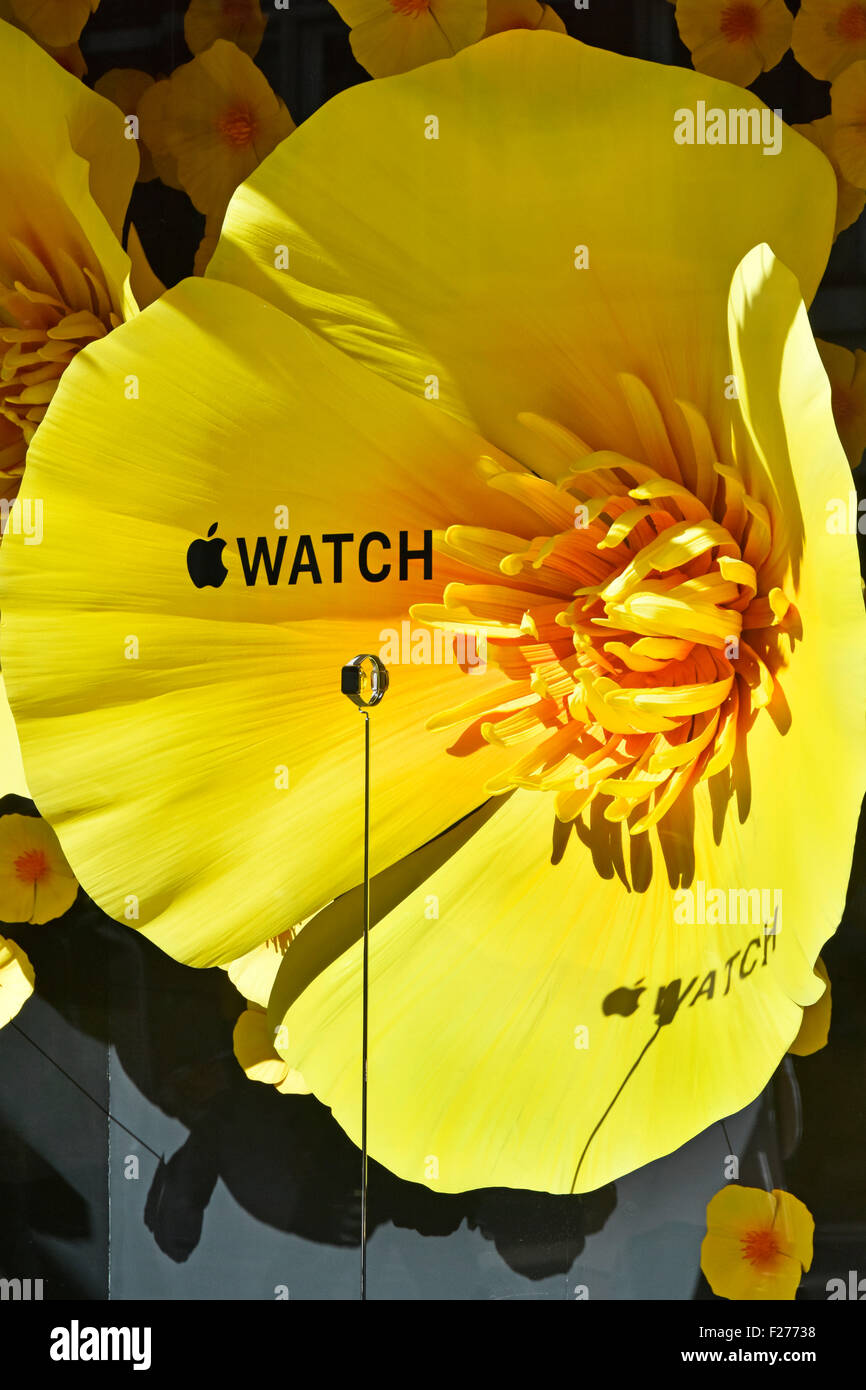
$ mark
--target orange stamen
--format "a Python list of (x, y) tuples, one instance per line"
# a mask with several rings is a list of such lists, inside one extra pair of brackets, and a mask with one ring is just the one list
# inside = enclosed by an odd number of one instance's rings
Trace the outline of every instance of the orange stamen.
[(42, 880), (50, 871), (44, 851), (37, 849), (30, 849), (18, 856), (14, 862), (15, 873), (22, 882), (34, 884)]
[(257, 133), (258, 123), (254, 115), (247, 106), (235, 106), (226, 111), (217, 121), (217, 128), (227, 144), (236, 149), (244, 148), (252, 143)]
[(837, 35), (847, 42), (856, 43), (866, 39), (866, 7), (862, 4), (856, 3), (848, 6), (840, 12), (837, 22)]
[(720, 24), (722, 34), (730, 42), (735, 42), (747, 40), (754, 38), (758, 32), (760, 27), (759, 15), (754, 5), (749, 3), (737, 3), (730, 6), (722, 12)]
[(747, 1232), (741, 1241), (743, 1252), (743, 1258), (757, 1268), (766, 1268), (772, 1265), (777, 1256), (781, 1253), (777, 1237), (771, 1229), (764, 1228)]

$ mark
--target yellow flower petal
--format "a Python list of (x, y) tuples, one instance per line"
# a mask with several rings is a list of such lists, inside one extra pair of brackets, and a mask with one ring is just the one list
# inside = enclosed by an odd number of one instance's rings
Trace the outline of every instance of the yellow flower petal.
[(866, 352), (859, 349), (852, 351), (839, 345), (818, 340), (817, 345), (831, 385), (833, 412), (837, 429), (852, 468), (859, 466), (866, 448)]
[(805, 1008), (802, 1023), (797, 1036), (788, 1051), (798, 1056), (808, 1056), (822, 1049), (828, 1042), (832, 1006), (830, 978), (823, 961), (819, 956), (815, 968), (815, 973), (826, 985), (824, 993), (819, 1000)]
[(2, 769), (2, 784), (0, 784), (0, 796), (13, 794), (29, 798), (30, 794), (26, 782), (17, 733), (6, 695), (2, 675), (0, 675), (0, 769)]
[(17, 19), (32, 33), (39, 43), (48, 47), (62, 48), (76, 43), (86, 22), (98, 7), (100, 0), (11, 0), (12, 9)]
[[(137, 116), (139, 103), (142, 96), (154, 83), (155, 79), (149, 74), (141, 70), (128, 68), (116, 68), (108, 71), (99, 78), (94, 85), (94, 90), (117, 106), (126, 118)], [(158, 176), (151, 154), (143, 142), (139, 140), (140, 165), (138, 177), (139, 182), (148, 182)]]
[(130, 277), (131, 289), (138, 307), (145, 308), (165, 292), (165, 287), (153, 271), (147, 259), (134, 223), (130, 223), (127, 240), (127, 251), (131, 262)]
[(783, 0), (677, 0), (675, 14), (680, 37), (689, 49), (695, 69), (709, 75), (745, 86), (751, 84), (761, 72), (771, 69), (780, 61), (791, 42), (793, 17)]
[(351, 28), (350, 42), (356, 60), (375, 77), (389, 76), (447, 57), (480, 39), (484, 33), (487, 14), (486, 0), (332, 0), (334, 7)]
[(252, 58), (259, 51), (267, 23), (267, 17), (262, 11), (260, 0), (190, 0), (184, 19), (184, 36), (191, 53), (197, 54), (207, 49), (218, 39), (225, 39), (235, 44)]
[(733, 1300), (793, 1300), (804, 1270), (811, 1266), (814, 1222), (806, 1206), (790, 1193), (775, 1189), (770, 1193), (733, 1184), (715, 1194), (707, 1206), (707, 1233), (702, 1244), (701, 1267), (714, 1293)]
[(32, 994), (34, 983), (34, 973), (33, 968), (25, 952), (13, 941), (0, 937), (0, 1027), (4, 1026), (14, 1018)]
[(249, 1079), (277, 1086), (285, 1081), (289, 1069), (275, 1051), (272, 1037), (269, 1031), (266, 1016), (262, 1011), (248, 1009), (238, 1019), (233, 1032), (233, 1046), (236, 1058)]
[(833, 81), (850, 63), (866, 58), (866, 4), (861, 0), (803, 0), (794, 21), (792, 47), (797, 61), (816, 78)]
[[(786, 129), (781, 154), (767, 159), (759, 146), (679, 146), (673, 140), (674, 112), (703, 100), (710, 106), (731, 107), (729, 88), (675, 66), (646, 69), (633, 61), (550, 33), (510, 32), (389, 83), (368, 83), (327, 103), (264, 163), (233, 198), (207, 276), (243, 284), (416, 395), (435, 377), (441, 406), (510, 454), (545, 472), (551, 461), (530, 453), (534, 437), (517, 416), (530, 411), (555, 419), (592, 446), (641, 457), (632, 415), (623, 409), (617, 373), (634, 372), (660, 400), (673, 394), (707, 405), (717, 424), (725, 408), (724, 377), (729, 370), (722, 311), (736, 263), (764, 238), (797, 275), (807, 303), (814, 294), (830, 249), (835, 203), (835, 181), (820, 152)], [(595, 150), (591, 174), (567, 177), (576, 148)], [(275, 265), (275, 246), (289, 250), (290, 274)], [(425, 140), (426, 117), (438, 117), (440, 139)], [(622, 197), (623, 149), (628, 149), (629, 198)], [(575, 246), (584, 246), (589, 268), (575, 269)], [(761, 109), (753, 95), (741, 93), (738, 106)], [(469, 184), (473, 197), (456, 200), (453, 189)], [(456, 296), (453, 313), (442, 314), (443, 296)], [(326, 188), (317, 171), (330, 169)]]
[(866, 203), (866, 192), (852, 184), (844, 177), (835, 154), (834, 146), (835, 132), (835, 124), (832, 114), (805, 124), (798, 124), (791, 127), (816, 145), (823, 152), (830, 162), (836, 175), (838, 192), (835, 236), (853, 224), (861, 214)]
[(196, 253), (194, 264), (194, 273), (200, 276), (204, 275), (216, 248), (222, 228), (222, 214), (208, 216), (205, 231)]
[(263, 1010), (267, 1007), (268, 999), (284, 956), (294, 935), (292, 928), (277, 937), (271, 938), (225, 967), (227, 974), (237, 990), (251, 1003)]
[(541, 3), (537, 0), (488, 0), (486, 37), (511, 29), (543, 29), (566, 33), (566, 26), (550, 5)]
[(831, 89), (832, 118), (834, 122), (833, 141), (833, 152), (842, 175), (859, 189), (866, 189), (866, 59), (849, 65), (836, 79)]
[(42, 924), (64, 915), (77, 897), (78, 885), (61, 850), (57, 837), (47, 822), (36, 817), (11, 814), (0, 817), (0, 920), (7, 922), (26, 922)]
[[(31, 448), (25, 485), (62, 519), (36, 548), (9, 532), (3, 619), (4, 674), (20, 734), (29, 783), (42, 811), (59, 825), (65, 849), (87, 891), (121, 922), (135, 894), (141, 928), (169, 953), (196, 965), (228, 963), (358, 883), (362, 720), (340, 690), (340, 666), (350, 657), (400, 634), (411, 604), (438, 596), (463, 567), (437, 558), (427, 579), (420, 558), (399, 579), (399, 534), (420, 551), (426, 530), (483, 520), (505, 532), (526, 515), (486, 481), (497, 452), (448, 417), (363, 369), (297, 324), (241, 290), (208, 280), (189, 280), (74, 361)], [(373, 800), (373, 863), (381, 869), (459, 819), (485, 798), (484, 781), (512, 761), (509, 750), (482, 746), (471, 758), (455, 730), (425, 730), (427, 715), (500, 685), (498, 673), (465, 674), (456, 663), (416, 665), (407, 657), (392, 670), (392, 693), (378, 714)], [(265, 537), (277, 553), (276, 508), (290, 507), (286, 555), (279, 585), (245, 586), (237, 538)], [(231, 578), (221, 590), (193, 587), (185, 554), (218, 521)], [(381, 583), (363, 579), (357, 556), (362, 536), (382, 532), (391, 547), (391, 571)], [(322, 583), (302, 571), (288, 584), (301, 535), (313, 537)], [(341, 583), (332, 583), (335, 549), (320, 537), (347, 533)], [(140, 399), (128, 401), (117, 387), (130, 373), (141, 381)], [(250, 853), (226, 853), (240, 823)], [(369, 548), (369, 567), (379, 572), (384, 551), (378, 542)], [(290, 480), (284, 468), (288, 455), (299, 462)], [(406, 781), (407, 763), (421, 781)], [(133, 553), (148, 563), (130, 568)]]
[(45, 50), (53, 60), (74, 77), (82, 80), (88, 72), (88, 67), (79, 44), (75, 43), (64, 47), (56, 48), (46, 45)]
[(283, 1094), (310, 1094), (310, 1089), (301, 1073), (292, 1069), (288, 1069), (283, 1080), (276, 1085), (276, 1089)]
[(138, 96), (139, 117), (143, 126), (154, 133), (154, 138), (158, 143), (152, 148), (147, 146), (148, 155), (156, 174), (166, 186), (182, 191), (183, 187), (179, 177), (176, 157), (171, 151), (169, 132), (173, 112), (172, 91), (169, 79), (161, 79), (146, 88), (146, 102), (144, 91)]
[[(793, 278), (763, 247), (748, 255), (734, 280), (730, 303), (732, 366), (740, 385), (739, 409), (753, 444), (749, 483), (774, 515), (782, 562), (790, 565), (803, 634), (782, 678), (786, 705), (761, 713), (748, 732), (735, 816), (705, 780), (652, 847), (611, 836), (600, 813), (578, 823), (575, 836), (557, 832), (550, 794), (519, 790), (473, 833), (464, 822), (458, 846), (439, 870), (419, 873), (416, 885), (372, 931), (370, 988), (370, 1153), (406, 1180), (425, 1182), (427, 1154), (439, 1157), (439, 1191), (498, 1184), (559, 1192), (591, 1190), (665, 1153), (758, 1095), (800, 1029), (803, 1007), (817, 1000), (820, 985), (811, 965), (841, 916), (864, 775), (862, 708), (866, 677), (866, 639), (855, 538), (828, 534), (826, 500), (850, 489), (849, 470), (832, 423), (828, 388)], [(331, 957), (310, 977), (301, 951), (287, 953), (268, 1009), (272, 1027), (285, 1023), (290, 1045), (282, 1052), (358, 1143), (357, 1037), (360, 1025), (360, 947), (338, 933)], [(661, 865), (669, 854), (668, 871), (694, 884), (781, 892), (784, 924), (775, 932), (747, 923), (675, 930), (674, 891)], [(779, 769), (783, 764), (789, 805), (810, 806), (829, 760), (846, 781), (827, 805), (800, 821), (778, 814)], [(687, 996), (670, 1023), (658, 1021), (663, 989)], [(300, 938), (318, 939), (315, 920)], [(689, 846), (681, 864), (675, 847)]]
[(177, 180), (199, 210), (206, 214), (222, 213), (235, 187), (295, 128), (290, 113), (251, 59), (234, 44), (220, 38), (190, 62), (177, 68), (166, 82), (156, 83), (141, 96), (139, 107), (142, 135), (150, 150), (161, 178), (175, 167)]

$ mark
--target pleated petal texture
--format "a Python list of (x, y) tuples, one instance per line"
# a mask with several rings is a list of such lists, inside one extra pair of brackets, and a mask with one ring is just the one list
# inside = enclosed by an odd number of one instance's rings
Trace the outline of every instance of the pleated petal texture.
[[(17, 722), (31, 793), (57, 832), (81, 884), (110, 914), (139, 928), (175, 957), (195, 965), (227, 964), (310, 915), (361, 878), (363, 731), (360, 713), (340, 691), (340, 667), (353, 656), (404, 636), (412, 603), (438, 598), (462, 565), (433, 554), (433, 533), (454, 521), (498, 526), (503, 533), (527, 522), (518, 505), (487, 488), (488, 469), (519, 470), (450, 417), (375, 376), (248, 291), (191, 279), (75, 359), (31, 448), (22, 501), (44, 499), (44, 538), (37, 547), (10, 531), (3, 549), (2, 640), (7, 691)], [(498, 675), (462, 667), (442, 649), (440, 663), (415, 664), (405, 642), (377, 728), (374, 867), (385, 868), (484, 801), (484, 783), (508, 758), (500, 749), (448, 756), (454, 732), (425, 730), (427, 715), (499, 685)], [(208, 533), (218, 524), (229, 576), (224, 588), (194, 586), (186, 555), (209, 557)], [(281, 574), (270, 584), (258, 539)], [(419, 554), (399, 577), (401, 545)], [(284, 511), (289, 530), (274, 529)]]
[[(735, 406), (749, 438), (747, 484), (772, 512), (774, 537), (802, 623), (780, 676), (783, 695), (749, 717), (726, 790), (712, 776), (698, 781), (678, 815), (624, 844), (596, 804), (569, 829), (555, 820), (552, 796), (520, 788), (475, 829), (470, 821), (438, 867), (418, 855), (415, 881), (383, 901), (371, 939), (369, 1153), (404, 1178), (447, 1191), (500, 1185), (560, 1192), (591, 1190), (676, 1148), (702, 1129), (755, 1099), (799, 1031), (803, 1009), (823, 993), (815, 958), (841, 917), (866, 769), (863, 734), (866, 687), (866, 636), (855, 535), (836, 535), (826, 526), (830, 503), (850, 490), (849, 467), (833, 426), (829, 391), (793, 275), (758, 247), (736, 272), (729, 299), (730, 351), (741, 391)], [(356, 943), (316, 975), (300, 949), (309, 926), (286, 956), (270, 1002), (270, 1023), (286, 1029), (282, 1051), (357, 1143), (360, 1135), (360, 947)], [(722, 890), (725, 915), (701, 909), (703, 903)]]
[[(341, 95), (297, 130), (236, 194), (205, 280), (186, 282), (73, 362), (33, 443), (23, 498), (46, 503), (42, 544), (11, 534), (0, 552), (3, 666), (30, 787), (87, 892), (189, 964), (227, 964), (259, 1003), (280, 950), (264, 1034), (355, 1140), (360, 1139), (360, 895), (363, 723), (338, 686), (345, 659), (389, 646), (392, 690), (370, 717), (373, 732), (370, 1154), (402, 1177), (445, 1191), (500, 1185), (560, 1192), (591, 1190), (669, 1151), (759, 1094), (823, 989), (814, 962), (841, 916), (865, 771), (866, 644), (856, 540), (826, 520), (852, 483), (806, 312), (832, 244), (836, 179), (817, 149), (787, 129), (775, 156), (758, 144), (684, 146), (674, 139), (676, 114), (701, 102), (769, 115), (754, 98), (703, 76), (594, 51), (555, 33), (505, 33), (448, 60)], [(483, 636), (486, 655), (478, 668), (400, 652), (414, 628)], [(705, 912), (707, 894), (722, 896), (728, 915)]]
[(814, 294), (831, 248), (836, 181), (817, 149), (785, 127), (779, 154), (767, 156), (761, 144), (676, 144), (673, 135), (678, 111), (740, 108), (762, 120), (772, 116), (753, 95), (689, 70), (635, 61), (548, 31), (497, 34), (445, 61), (342, 93), (324, 106), (259, 166), (233, 197), (207, 276), (246, 285), (369, 366), (419, 395), (435, 377), (441, 406), (517, 457), (525, 459), (533, 440), (517, 415), (528, 410), (554, 419), (593, 446), (637, 456), (638, 436), (617, 389), (616, 372), (632, 372), (664, 403), (678, 396), (706, 407), (715, 434), (724, 417), (725, 303), (734, 268), (753, 246), (764, 241), (797, 276), (807, 304)]

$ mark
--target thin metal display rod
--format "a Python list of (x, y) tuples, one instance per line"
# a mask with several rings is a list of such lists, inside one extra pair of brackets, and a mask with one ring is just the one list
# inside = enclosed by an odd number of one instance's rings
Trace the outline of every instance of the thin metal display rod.
[(370, 720), (368, 711), (362, 710), (365, 726), (364, 857), (362, 1002), (362, 1046), (361, 1183), (361, 1243), (360, 1298), (366, 1302), (367, 1228), (367, 1099), (368, 1077), (368, 1004), (370, 904), (369, 853), (370, 829)]

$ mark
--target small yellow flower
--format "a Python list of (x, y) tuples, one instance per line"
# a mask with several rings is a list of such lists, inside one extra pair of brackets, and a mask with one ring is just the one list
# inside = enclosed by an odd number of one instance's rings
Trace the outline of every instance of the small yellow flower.
[(249, 1079), (274, 1086), (283, 1094), (309, 1094), (309, 1089), (300, 1072), (289, 1067), (276, 1050), (273, 1036), (268, 1026), (266, 1013), (257, 1005), (251, 1004), (238, 1019), (233, 1032), (233, 1046), (236, 1058)]
[[(145, 91), (154, 85), (155, 79), (149, 74), (141, 70), (128, 68), (115, 68), (107, 72), (94, 83), (94, 91), (115, 104), (127, 118), (137, 116), (139, 103)], [(158, 176), (152, 156), (143, 141), (139, 140), (140, 164), (138, 182), (149, 182)]]
[(828, 1041), (832, 1007), (830, 978), (823, 960), (819, 956), (815, 966), (815, 974), (825, 982), (826, 988), (821, 998), (804, 1009), (801, 1027), (795, 1040), (788, 1051), (798, 1056), (808, 1056), (822, 1049)]
[(861, 461), (866, 444), (866, 352), (859, 349), (855, 351), (820, 340), (815, 340), (831, 386), (833, 412), (837, 430), (852, 468), (856, 468)]
[(0, 920), (7, 922), (27, 922), (33, 924), (43, 924), (63, 915), (72, 906), (78, 891), (78, 884), (64, 856), (54, 832), (46, 822), (37, 817), (12, 814), (0, 817)]
[(866, 192), (852, 184), (844, 177), (835, 154), (834, 145), (836, 127), (833, 116), (829, 115), (805, 124), (796, 124), (792, 128), (809, 140), (823, 152), (833, 167), (837, 180), (837, 209), (834, 236), (851, 226), (861, 214), (866, 203)]
[(566, 33), (566, 26), (550, 5), (539, 3), (539, 0), (488, 0), (486, 37), (511, 29), (549, 30)]
[(822, 80), (833, 80), (854, 61), (866, 58), (866, 3), (862, 0), (803, 0), (794, 22), (792, 46), (797, 61), (813, 76)]
[(16, 19), (46, 48), (63, 48), (76, 43), (87, 21), (99, 6), (100, 0), (11, 0), (11, 9)]
[(769, 1193), (764, 1190), (731, 1185), (716, 1193), (707, 1206), (707, 1233), (701, 1246), (701, 1267), (713, 1291), (717, 1296), (735, 1300), (793, 1300), (804, 1271), (809, 1269), (812, 1260), (814, 1221), (804, 1204), (789, 1193), (776, 1189)]
[(355, 59), (375, 78), (403, 72), (451, 55), (477, 41), (484, 35), (487, 22), (487, 6), (484, 0), (332, 0), (334, 7), (351, 29), (350, 42)]
[(259, 50), (268, 21), (261, 7), (260, 0), (191, 0), (184, 18), (184, 35), (190, 51), (195, 54), (205, 51), (216, 39), (224, 39), (234, 43), (252, 58)]
[(150, 87), (140, 98), (139, 109), (142, 136), (151, 150), (159, 176), (164, 178), (162, 160), (174, 161), (178, 184), (187, 192), (197, 209), (207, 215), (223, 213), (235, 189), (296, 126), (288, 110), (251, 59), (234, 44), (218, 39), (208, 50), (175, 70), (171, 77)]
[(771, 69), (781, 60), (791, 42), (792, 16), (783, 0), (676, 0), (676, 19), (681, 39), (690, 50), (695, 70), (744, 86), (751, 84), (761, 72)]
[(4, 1026), (14, 1018), (32, 994), (34, 982), (34, 971), (29, 959), (23, 950), (13, 941), (0, 937), (0, 1027)]
[(831, 90), (831, 105), (834, 124), (833, 151), (842, 175), (857, 188), (866, 189), (866, 60), (860, 60), (847, 67), (833, 83)]

